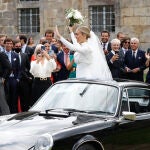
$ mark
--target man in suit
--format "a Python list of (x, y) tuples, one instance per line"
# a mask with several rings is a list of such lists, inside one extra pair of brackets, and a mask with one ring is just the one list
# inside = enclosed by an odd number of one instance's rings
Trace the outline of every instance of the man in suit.
[(57, 60), (61, 66), (61, 69), (56, 73), (58, 73), (57, 78), (58, 82), (59, 81), (63, 80), (68, 79), (70, 71), (68, 70), (66, 66), (67, 64), (66, 65), (67, 57), (69, 57), (69, 49), (64, 45), (62, 45), (62, 48), (63, 50), (57, 54)]
[(58, 53), (58, 49), (52, 42), (52, 41), (54, 37), (54, 31), (50, 29), (47, 29), (45, 32), (45, 40), (46, 38), (47, 42), (48, 40), (51, 46), (51, 50), (53, 50), (56, 55)]
[(121, 40), (119, 41), (122, 42), (122, 40), (125, 36), (126, 35), (122, 32), (118, 32), (117, 35), (117, 39)]
[(139, 39), (137, 38), (131, 38), (130, 44), (131, 48), (131, 50), (128, 50), (125, 55), (125, 69), (127, 73), (127, 78), (132, 80), (143, 81), (144, 81), (143, 77), (143, 73), (146, 68), (145, 62), (146, 62), (145, 52), (144, 51), (139, 49)]
[(6, 115), (10, 114), (9, 106), (8, 106), (5, 96), (4, 88), (4, 84), (5, 80), (9, 77), (11, 69), (11, 65), (8, 59), (8, 58), (4, 52), (0, 52), (0, 115)]
[(109, 67), (112, 74), (112, 77), (115, 78), (120, 78), (121, 72), (122, 71), (121, 68), (124, 68), (124, 62), (122, 60), (122, 55), (121, 57), (119, 49), (120, 47), (120, 40), (116, 39), (113, 39), (111, 42), (111, 48), (112, 48), (111, 52), (109, 52), (106, 56), (107, 62)]
[(25, 35), (21, 35), (19, 36), (22, 47), (21, 50), (22, 53), (26, 53), (28, 56), (29, 60), (31, 60), (31, 56), (32, 56), (34, 52), (34, 48), (32, 48), (28, 46), (27, 46), (26, 42), (27, 44), (27, 37)]
[(110, 36), (110, 32), (106, 30), (103, 30), (101, 33), (100, 39), (102, 47), (103, 47), (103, 52), (104, 50), (105, 55), (108, 54), (111, 50), (111, 43), (109, 41)]
[(19, 57), (17, 53), (13, 51), (12, 52), (13, 44), (13, 40), (11, 38), (7, 38), (4, 40), (5, 48), (5, 52), (8, 57), (9, 60), (11, 64), (11, 73), (8, 79), (6, 79), (5, 84), (5, 91), (7, 100), (10, 110), (11, 113), (17, 113), (18, 111), (18, 107), (17, 109), (18, 103), (18, 95), (17, 86), (19, 79), (19, 66), (20, 62), (19, 61)]
[(17, 41), (14, 41), (14, 50), (17, 54), (18, 53), (20, 61), (20, 69), (19, 78), (18, 89), (18, 93), (20, 98), (21, 108), (22, 111), (27, 111), (29, 108), (31, 100), (32, 80), (33, 77), (32, 76), (29, 71), (30, 69), (30, 62), (27, 54), (26, 53), (22, 53), (21, 50), (21, 42), (19, 40), (15, 40)]
[[(124, 62), (125, 55), (126, 53), (130, 48), (130, 38), (129, 37), (125, 37), (123, 38), (122, 39), (121, 44), (120, 48), (121, 47), (119, 51), (119, 53), (121, 57), (123, 62)], [(126, 73), (124, 68), (123, 67), (121, 73), (120, 77), (124, 79), (128, 78), (126, 77), (127, 73)]]
[(5, 51), (4, 46), (4, 40), (5, 40), (7, 36), (5, 35), (0, 35), (0, 52), (4, 52)]

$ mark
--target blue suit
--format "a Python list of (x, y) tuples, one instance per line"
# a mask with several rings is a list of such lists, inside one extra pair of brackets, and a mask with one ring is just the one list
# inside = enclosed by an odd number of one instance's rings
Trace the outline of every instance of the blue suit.
[(146, 62), (145, 53), (143, 50), (138, 49), (137, 52), (137, 54), (135, 59), (133, 62), (132, 50), (128, 50), (125, 55), (125, 66), (131, 69), (132, 70), (136, 68), (140, 68), (140, 71), (136, 73), (129, 72), (127, 75), (127, 79), (135, 80), (140, 81), (144, 81), (143, 78), (143, 73), (146, 68), (145, 63)]
[(70, 71), (68, 71), (64, 62), (64, 53), (62, 50), (61, 52), (57, 54), (57, 61), (61, 64), (61, 68), (59, 72), (58, 73), (57, 80), (59, 81), (63, 80), (68, 79)]
[[(11, 73), (8, 79), (6, 80), (5, 85), (5, 91), (7, 100), (10, 110), (11, 113), (17, 113), (18, 111), (17, 107), (18, 97), (18, 92), (17, 90), (18, 82), (17, 80), (19, 79), (19, 75), (20, 63), (18, 54), (12, 51), (11, 52)], [(6, 53), (7, 55), (7, 52)]]

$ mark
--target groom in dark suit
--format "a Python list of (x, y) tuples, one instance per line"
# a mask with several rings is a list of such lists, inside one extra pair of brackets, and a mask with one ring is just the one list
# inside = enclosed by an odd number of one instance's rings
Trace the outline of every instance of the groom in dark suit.
[(125, 69), (127, 73), (127, 78), (132, 80), (143, 81), (144, 81), (143, 77), (143, 73), (146, 68), (145, 62), (146, 62), (145, 52), (144, 51), (139, 49), (139, 39), (135, 38), (131, 38), (131, 42), (129, 43), (131, 43), (130, 47), (131, 45), (131, 50), (128, 50), (125, 55)]

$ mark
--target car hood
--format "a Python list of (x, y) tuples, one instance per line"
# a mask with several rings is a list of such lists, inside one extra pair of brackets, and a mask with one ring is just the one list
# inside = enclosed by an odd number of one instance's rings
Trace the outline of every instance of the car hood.
[(65, 128), (72, 127), (73, 125), (73, 121), (75, 121), (77, 117), (75, 116), (63, 117), (47, 116), (39, 115), (39, 113), (32, 113), (28, 112), (30, 113), (23, 113), (13, 116), (13, 117), (1, 122), (0, 123), (0, 150), (7, 150), (11, 148), (20, 150), (27, 149), (34, 144), (37, 138), (41, 135), (48, 132), (52, 134), (53, 132), (58, 131)]

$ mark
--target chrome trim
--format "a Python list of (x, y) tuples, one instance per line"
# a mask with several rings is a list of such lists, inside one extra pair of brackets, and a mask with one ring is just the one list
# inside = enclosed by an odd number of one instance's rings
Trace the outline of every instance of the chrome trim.
[(82, 145), (89, 142), (95, 142), (99, 144), (101, 146), (102, 150), (104, 150), (104, 148), (102, 144), (100, 144), (102, 143), (97, 140), (87, 140), (85, 141), (81, 142), (83, 143), (79, 143), (79, 145), (74, 149), (71, 150), (76, 150)]

